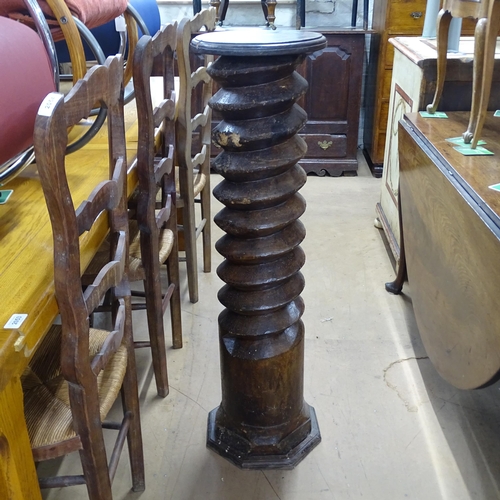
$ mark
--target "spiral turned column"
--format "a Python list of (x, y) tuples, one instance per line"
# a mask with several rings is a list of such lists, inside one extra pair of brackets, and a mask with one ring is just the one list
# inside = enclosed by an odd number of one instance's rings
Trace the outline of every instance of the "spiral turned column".
[(213, 141), (224, 149), (211, 166), (225, 178), (214, 190), (214, 196), (226, 206), (214, 219), (226, 234), (215, 245), (225, 259), (216, 272), (226, 284), (217, 296), (225, 308), (219, 317), (222, 394), (221, 405), (209, 413), (207, 446), (242, 468), (293, 468), (321, 439), (314, 409), (303, 400), (304, 346), (303, 301), (300, 295), (305, 284), (300, 270), (306, 258), (300, 244), (305, 236), (305, 229), (299, 218), (305, 210), (305, 200), (298, 192), (307, 179), (298, 162), (306, 153), (306, 144), (297, 133), (306, 123), (306, 113), (295, 103), (307, 90), (307, 81), (294, 71), (307, 54), (323, 48), (327, 44), (321, 34), (296, 31), (270, 32), (262, 30), (236, 30), (199, 35), (192, 42), (196, 52), (220, 55), (208, 72), (220, 88), (209, 104), (222, 118), (213, 132)]

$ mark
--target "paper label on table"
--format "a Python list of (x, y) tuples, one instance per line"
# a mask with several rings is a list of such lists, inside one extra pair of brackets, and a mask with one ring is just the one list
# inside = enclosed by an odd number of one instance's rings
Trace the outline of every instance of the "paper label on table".
[(29, 315), (25, 314), (13, 314), (8, 321), (4, 326), (4, 329), (18, 329), (22, 324), (27, 317)]
[(453, 148), (458, 152), (465, 156), (479, 156), (494, 155), (494, 153), (482, 147), (478, 147), (474, 149), (471, 149), (470, 146), (464, 147), (459, 147), (457, 146)]
[(55, 93), (51, 93), (46, 96), (39, 107), (38, 114), (42, 116), (50, 116), (58, 101), (65, 97), (61, 94)]
[(495, 111), (493, 116), (496, 117), (500, 117), (500, 110), (497, 110)]
[[(452, 138), (449, 138), (445, 140), (458, 146), (464, 147), (468, 147), (470, 145), (464, 143), (463, 137), (456, 137)], [(479, 146), (487, 144), (485, 143), (487, 142), (483, 140), (479, 140), (477, 144)]]
[(422, 116), (424, 118), (448, 118), (448, 116), (443, 112), (436, 112), (432, 114), (425, 111), (420, 111), (420, 116)]
[(498, 191), (500, 192), (500, 183), (496, 183), (498, 184), (490, 185), (489, 188), (493, 190)]
[(0, 204), (5, 204), (13, 192), (13, 190), (0, 190)]

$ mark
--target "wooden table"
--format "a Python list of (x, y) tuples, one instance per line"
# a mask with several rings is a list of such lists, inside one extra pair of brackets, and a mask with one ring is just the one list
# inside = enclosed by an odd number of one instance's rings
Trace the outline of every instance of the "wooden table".
[[(434, 97), (437, 74), (437, 62), (436, 40), (417, 37), (399, 37), (389, 39), (389, 43), (394, 47), (394, 58), (391, 85), (383, 165), (380, 201), (376, 206), (378, 222), (383, 229), (396, 262), (400, 261), (400, 241), (397, 202), (399, 181), (398, 138), (398, 122), (404, 114), (424, 110)], [(460, 37), (459, 52), (448, 54), (445, 86), (439, 106), (439, 111), (469, 111), (471, 106), (474, 45), (474, 37)], [(500, 43), (497, 50), (492, 90), (488, 109), (495, 110), (500, 107)]]
[[(31, 357), (58, 313), (53, 281), (53, 254), (52, 231), (39, 178), (35, 166), (31, 166), (1, 189), (14, 190), (6, 204), (0, 206), (0, 296), (1, 300), (0, 319), (0, 499), (35, 500), (41, 498), (24, 417), (22, 388), (20, 378)], [(83, 201), (99, 180), (107, 178), (108, 167), (105, 124), (96, 137), (84, 148), (66, 158), (69, 184), (73, 191), (75, 205)], [(137, 182), (134, 160), (136, 153), (137, 135), (135, 101), (126, 107), (128, 171), (128, 192), (132, 191)], [(97, 225), (94, 230), (81, 236), (81, 247), (82, 261), (88, 265), (105, 236), (104, 225)], [(4, 326), (13, 314), (27, 314), (27, 318), (18, 329), (5, 329)]]
[(498, 296), (500, 280), (500, 193), (487, 187), (500, 182), (500, 118), (495, 118), (489, 112), (483, 134), (489, 148), (496, 156), (462, 156), (444, 139), (459, 136), (467, 127), (468, 113), (448, 112), (449, 119), (423, 119), (417, 114), (406, 115), (399, 126), (400, 188), (404, 249), (415, 317), (426, 351), (439, 373), (454, 386), (463, 389), (477, 388), (497, 380), (500, 367), (500, 310)]

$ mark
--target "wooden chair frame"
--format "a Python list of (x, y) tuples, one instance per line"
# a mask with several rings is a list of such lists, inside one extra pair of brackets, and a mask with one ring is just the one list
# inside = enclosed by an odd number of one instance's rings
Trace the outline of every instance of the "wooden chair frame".
[[(190, 54), (190, 44), (192, 36), (204, 28), (209, 32), (215, 29), (216, 12), (214, 8), (201, 11), (191, 19), (184, 19), (179, 24), (177, 32), (177, 54), (180, 84), (176, 123), (176, 154), (179, 170), (179, 196), (178, 205), (182, 210), (182, 219), (186, 258), (190, 302), (197, 302), (199, 298), (196, 238), (201, 232), (203, 245), (203, 272), (211, 272), (211, 226), (210, 203), (211, 199), (210, 180), (211, 118), (211, 111), (208, 102), (212, 94), (212, 81), (206, 70), (213, 60), (213, 56), (205, 56), (203, 64), (195, 70), (191, 67)], [(195, 211), (195, 191), (199, 192), (201, 207), (201, 220), (197, 225)], [(201, 97), (200, 110), (192, 110), (193, 96), (194, 92), (199, 92)], [(193, 135), (197, 131), (201, 148), (194, 154)], [(197, 182), (201, 187), (196, 187)]]
[[(175, 126), (174, 58), (177, 23), (164, 26), (153, 38), (143, 35), (137, 45), (134, 56), (134, 84), (136, 91), (138, 122), (138, 143), (137, 166), (139, 182), (137, 198), (137, 220), (140, 231), (140, 251), (142, 263), (141, 277), (144, 281), (148, 326), (150, 338), (150, 343), (136, 343), (137, 346), (151, 345), (154, 372), (159, 396), (168, 395), (168, 383), (163, 318), (166, 308), (170, 303), (172, 337), (174, 349), (182, 347), (182, 336), (179, 279), (179, 268), (177, 226), (176, 193), (174, 160)], [(159, 106), (153, 109), (151, 93), (151, 75), (161, 73), (163, 86), (163, 98)], [(160, 277), (160, 268), (165, 263), (167, 267), (169, 285), (166, 293), (162, 296)], [(168, 253), (160, 251), (162, 235), (165, 231), (169, 231), (171, 248)], [(161, 199), (160, 207), (157, 204), (157, 199)]]
[[(42, 104), (36, 120), (34, 142), (38, 168), (54, 234), (54, 284), (62, 323), (60, 370), (67, 383), (75, 437), (71, 439), (32, 450), (35, 460), (44, 460), (79, 450), (84, 476), (67, 476), (40, 481), (41, 487), (58, 487), (85, 483), (91, 500), (112, 499), (111, 484), (125, 440), (127, 438), (132, 474), (133, 490), (144, 491), (144, 465), (139, 410), (138, 390), (132, 334), (130, 289), (128, 282), (128, 220), (126, 208), (126, 156), (123, 108), (123, 65), (121, 56), (109, 57), (105, 65), (92, 68), (84, 78), (76, 84), (66, 98), (58, 93), (49, 94)], [(68, 138), (67, 129), (86, 116), (97, 101), (108, 108), (108, 133), (110, 149), (102, 152), (109, 160), (109, 180), (100, 183), (75, 211), (65, 171), (65, 150)], [(89, 231), (103, 210), (107, 212), (111, 245), (110, 261), (97, 276), (93, 283), (82, 292), (79, 238), (84, 232)], [(125, 350), (127, 362), (121, 389), (124, 417), (121, 424), (102, 422), (97, 377), (120, 349)], [(95, 356), (89, 355), (90, 316), (108, 291), (113, 295), (113, 327)], [(106, 427), (119, 430), (117, 440), (108, 466), (101, 427)]]

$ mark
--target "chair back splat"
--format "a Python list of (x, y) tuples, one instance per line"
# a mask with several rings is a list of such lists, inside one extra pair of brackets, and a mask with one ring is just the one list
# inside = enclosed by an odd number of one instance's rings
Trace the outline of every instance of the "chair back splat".
[[(207, 103), (212, 95), (212, 81), (206, 70), (213, 60), (213, 56), (205, 56), (201, 59), (190, 52), (190, 42), (193, 36), (204, 28), (208, 31), (214, 30), (216, 14), (214, 7), (202, 11), (192, 18), (182, 20), (178, 26), (177, 51), (180, 84), (178, 110), (176, 122), (176, 148), (179, 171), (179, 204), (182, 210), (182, 227), (184, 239), (190, 302), (197, 302), (199, 297), (198, 286), (198, 273), (196, 243), (197, 236), (202, 234), (203, 254), (203, 272), (210, 272), (211, 268), (210, 163), (211, 133), (211, 110)], [(195, 200), (198, 196), (201, 207), (201, 220), (196, 221), (195, 208)], [(190, 65), (196, 60), (196, 68)]]
[[(109, 57), (105, 65), (92, 68), (85, 77), (75, 85), (66, 98), (58, 93), (50, 93), (41, 105), (35, 124), (34, 142), (37, 164), (53, 230), (55, 290), (61, 318), (61, 325), (52, 327), (37, 350), (23, 378), (26, 418), (35, 461), (45, 460), (79, 450), (84, 476), (66, 476), (39, 480), (41, 487), (58, 487), (85, 483), (91, 500), (112, 499), (111, 484), (124, 443), (127, 437), (132, 472), (133, 490), (144, 490), (144, 469), (136, 371), (132, 337), (130, 289), (128, 281), (128, 220), (126, 206), (126, 156), (123, 114), (123, 66), (121, 56)], [(108, 108), (109, 150), (97, 151), (90, 175), (102, 174), (92, 192), (79, 200), (73, 197), (76, 186), (67, 179), (67, 159), (65, 151), (68, 139), (67, 129), (87, 116), (96, 102)], [(97, 275), (93, 283), (82, 292), (80, 238), (97, 232), (103, 236), (110, 230), (110, 260)], [(112, 327), (108, 330), (91, 328), (89, 317), (109, 291), (113, 300)], [(107, 414), (121, 390), (124, 414), (121, 424), (103, 423)], [(120, 430), (108, 466), (102, 430), (102, 426)]]

